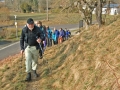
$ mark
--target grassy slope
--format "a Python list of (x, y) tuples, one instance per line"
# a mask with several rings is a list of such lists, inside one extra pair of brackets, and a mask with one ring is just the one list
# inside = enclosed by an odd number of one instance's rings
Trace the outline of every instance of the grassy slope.
[(120, 86), (120, 35), (120, 19), (106, 27), (101, 27), (103, 28), (99, 29), (95, 26), (91, 26), (89, 30), (85, 30), (81, 31), (80, 35), (72, 37), (67, 41), (59, 45), (48, 48), (47, 49), (44, 56), (44, 60), (48, 61), (48, 65), (47, 63), (43, 64), (41, 59), (40, 61), (39, 59), (38, 73), (40, 74), (40, 77), (36, 79), (34, 79), (34, 77), (32, 82), (28, 83), (21, 82), (25, 77), (25, 67), (20, 68), (20, 65), (24, 66), (24, 62), (23, 60), (22, 65), (20, 61), (21, 59), (21, 55), (15, 55), (14, 57), (10, 57), (9, 60), (3, 61), (1, 61), (0, 74), (0, 90), (119, 90)]

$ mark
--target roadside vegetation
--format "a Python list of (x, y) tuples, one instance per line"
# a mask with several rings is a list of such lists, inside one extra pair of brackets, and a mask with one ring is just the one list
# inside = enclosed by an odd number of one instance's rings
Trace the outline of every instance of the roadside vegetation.
[(22, 59), (20, 54), (6, 58), (6, 59), (1, 61), (0, 64), (0, 90), (119, 90), (120, 86), (119, 77), (120, 79), (120, 43), (120, 20), (118, 17), (117, 20), (106, 26), (103, 26), (99, 29), (97, 25), (94, 25), (90, 26), (89, 30), (86, 30), (82, 29), (79, 35), (74, 36), (69, 39), (69, 40), (64, 42), (64, 43), (47, 48), (44, 55), (44, 61), (48, 61), (48, 63), (44, 62), (44, 64), (42, 59), (39, 60), (38, 73), (41, 75), (36, 80), (33, 76), (32, 79), (34, 81), (27, 83), (23, 82), (24, 79), (26, 75), (25, 71), (24, 62), (24, 58)]

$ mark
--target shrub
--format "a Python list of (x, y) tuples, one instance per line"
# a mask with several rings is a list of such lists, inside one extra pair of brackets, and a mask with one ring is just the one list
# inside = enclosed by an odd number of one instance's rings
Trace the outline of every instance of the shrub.
[[(12, 39), (16, 38), (16, 28), (5, 28), (2, 30), (0, 30), (0, 39)], [(18, 35), (19, 33), (18, 37), (20, 35), (19, 31), (20, 33), (20, 30), (18, 30)]]
[(3, 7), (1, 8), (0, 9), (0, 21), (3, 21), (1, 22), (9, 20), (9, 15), (10, 13), (8, 8), (4, 7)]

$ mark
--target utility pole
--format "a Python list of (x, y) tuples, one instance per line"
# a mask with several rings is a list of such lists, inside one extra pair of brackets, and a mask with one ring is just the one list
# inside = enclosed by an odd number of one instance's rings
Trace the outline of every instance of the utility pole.
[(48, 10), (48, 0), (46, 0), (46, 4), (47, 16), (47, 21), (49, 21), (49, 17)]

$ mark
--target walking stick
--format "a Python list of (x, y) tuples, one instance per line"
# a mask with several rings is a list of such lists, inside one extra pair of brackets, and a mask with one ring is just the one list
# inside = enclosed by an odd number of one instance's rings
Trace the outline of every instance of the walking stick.
[(40, 43), (39, 44), (40, 49), (42, 52), (43, 55), (43, 50)]
[[(23, 69), (22, 65), (23, 57), (23, 52), (21, 58), (20, 63), (21, 61), (20, 67), (21, 71), (20, 76), (20, 78), (24, 77), (21, 75), (23, 74), (23, 70), (21, 69)], [(23, 81), (22, 79), (21, 82)]]
[(22, 69), (22, 64), (23, 58), (23, 54), (22, 52), (21, 63), (21, 67)]

